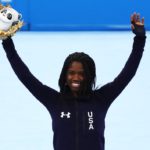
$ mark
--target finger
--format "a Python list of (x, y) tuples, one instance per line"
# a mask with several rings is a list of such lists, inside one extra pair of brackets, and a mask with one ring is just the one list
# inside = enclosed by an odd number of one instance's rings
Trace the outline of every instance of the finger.
[(135, 24), (136, 20), (136, 16), (137, 16), (136, 12), (134, 12), (133, 17), (133, 21)]
[(133, 13), (130, 17), (131, 24), (133, 21)]
[(136, 16), (136, 13), (134, 12), (130, 17), (131, 23), (135, 23), (135, 22), (136, 18), (135, 20)]
[(142, 23), (144, 26), (144, 16), (142, 19)]
[(139, 12), (136, 16), (136, 21), (139, 22), (140, 22), (140, 16)]
[(133, 24), (131, 24), (131, 29), (134, 30), (135, 28)]

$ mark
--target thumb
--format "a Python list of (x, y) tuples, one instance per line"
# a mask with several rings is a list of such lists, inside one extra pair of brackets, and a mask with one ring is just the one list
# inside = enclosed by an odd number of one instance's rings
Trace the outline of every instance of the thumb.
[(131, 24), (131, 29), (134, 30), (135, 28), (133, 24)]

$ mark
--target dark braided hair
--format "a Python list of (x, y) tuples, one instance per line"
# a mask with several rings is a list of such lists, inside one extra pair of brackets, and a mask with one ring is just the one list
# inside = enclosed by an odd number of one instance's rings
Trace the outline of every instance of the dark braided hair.
[(67, 71), (72, 62), (76, 61), (82, 63), (84, 70), (85, 77), (86, 81), (86, 84), (85, 82), (82, 90), (80, 94), (83, 95), (88, 95), (92, 93), (93, 89), (95, 89), (96, 72), (95, 64), (93, 59), (88, 55), (82, 52), (77, 52), (70, 54), (66, 59), (64, 62), (64, 63), (60, 76), (59, 81), (60, 93), (64, 95), (68, 94), (70, 93), (70, 89), (69, 88), (66, 84), (66, 81)]

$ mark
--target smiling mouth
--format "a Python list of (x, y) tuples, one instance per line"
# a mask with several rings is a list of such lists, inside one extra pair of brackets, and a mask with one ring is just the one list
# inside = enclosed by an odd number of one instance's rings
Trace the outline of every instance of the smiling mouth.
[(79, 88), (81, 84), (79, 83), (72, 83), (71, 86), (75, 88)]

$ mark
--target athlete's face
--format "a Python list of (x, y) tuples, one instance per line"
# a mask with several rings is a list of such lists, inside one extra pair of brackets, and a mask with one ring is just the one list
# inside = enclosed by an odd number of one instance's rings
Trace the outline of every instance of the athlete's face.
[(72, 62), (67, 71), (67, 73), (66, 80), (67, 84), (74, 96), (77, 96), (78, 94), (81, 90), (83, 86), (83, 82), (85, 81), (85, 77), (84, 70), (82, 63), (78, 62), (79, 61), (76, 61)]

